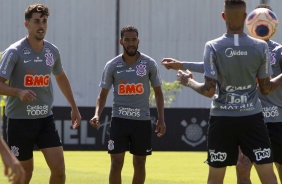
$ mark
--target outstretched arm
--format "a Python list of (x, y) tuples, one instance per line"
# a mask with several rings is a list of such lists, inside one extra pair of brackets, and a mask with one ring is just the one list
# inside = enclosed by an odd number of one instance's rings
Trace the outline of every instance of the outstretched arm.
[(205, 82), (203, 83), (199, 83), (190, 77), (188, 76), (191, 76), (191, 72), (188, 70), (185, 72), (181, 70), (179, 70), (177, 74), (177, 80), (178, 80), (180, 84), (184, 85), (184, 86), (192, 88), (193, 90), (202, 95), (210, 98), (214, 96), (216, 88), (216, 80), (213, 79), (205, 76)]
[(276, 77), (271, 79), (269, 78), (258, 79), (259, 86), (260, 90), (263, 95), (267, 95), (273, 91), (274, 90), (281, 85), (282, 81), (282, 74), (281, 74), (277, 76)]
[(161, 63), (166, 69), (183, 70), (189, 69), (191, 71), (200, 73), (204, 73), (204, 62), (197, 62), (179, 61), (178, 60), (171, 58), (163, 58), (163, 61), (162, 59)]

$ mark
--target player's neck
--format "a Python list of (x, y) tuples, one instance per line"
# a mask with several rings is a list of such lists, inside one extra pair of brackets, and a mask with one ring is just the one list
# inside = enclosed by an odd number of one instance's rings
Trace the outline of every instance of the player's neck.
[(231, 30), (227, 30), (227, 34), (242, 34), (243, 32), (243, 30), (237, 31)]
[(33, 38), (29, 36), (27, 36), (26, 39), (29, 44), (33, 50), (34, 50), (39, 53), (39, 51), (40, 53), (43, 47), (43, 43), (44, 44), (43, 40), (38, 40)]
[(135, 63), (138, 58), (139, 58), (140, 54), (139, 52), (135, 52), (137, 53), (133, 56), (130, 56), (125, 53), (122, 55), (122, 57), (125, 63), (129, 65)]

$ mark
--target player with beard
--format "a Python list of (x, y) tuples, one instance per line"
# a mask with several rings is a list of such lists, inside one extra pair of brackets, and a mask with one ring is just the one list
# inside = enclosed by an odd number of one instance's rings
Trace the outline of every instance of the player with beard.
[(150, 85), (153, 87), (155, 96), (158, 115), (155, 131), (158, 137), (162, 137), (165, 133), (166, 127), (164, 120), (164, 100), (161, 86), (162, 82), (157, 64), (152, 58), (138, 51), (139, 40), (138, 35), (138, 30), (132, 26), (125, 26), (121, 31), (120, 43), (123, 47), (123, 53), (106, 63), (100, 84), (101, 90), (97, 98), (95, 113), (93, 117), (90, 121), (91, 125), (97, 129), (100, 125), (100, 116), (105, 105), (108, 94), (113, 85), (113, 97), (112, 116), (110, 134), (108, 145), (108, 152), (111, 156), (111, 167), (109, 177), (109, 184), (121, 184), (121, 172), (123, 167), (125, 152), (129, 150), (133, 157), (133, 162), (134, 172), (132, 182), (134, 184), (140, 184), (145, 182), (146, 170), (145, 172), (146, 156), (151, 154), (152, 150), (151, 141), (151, 132), (152, 130), (149, 105)]
[[(282, 184), (282, 133), (281, 135), (282, 129), (282, 88), (281, 86), (266, 96), (259, 91), (259, 97), (261, 101), (263, 109), (264, 119), (267, 127), (271, 142), (272, 151), (274, 158), (274, 162), (281, 182)], [(269, 38), (265, 40), (268, 44), (270, 55), (270, 62), (273, 73), (271, 77), (273, 78), (277, 76), (282, 73), (282, 46), (278, 43)], [(195, 72), (204, 73), (204, 62), (190, 62), (184, 61), (182, 62), (172, 58), (164, 58), (162, 61), (162, 65), (168, 69), (180, 70), (184, 70), (188, 69)], [(240, 152), (238, 161), (236, 166), (237, 174), (237, 183), (251, 184), (250, 175), (252, 164), (249, 159)], [(272, 11), (271, 7), (265, 4), (260, 4), (254, 9), (261, 8), (266, 8)]]
[[(30, 182), (34, 168), (33, 159), (33, 149), (35, 144), (41, 150), (50, 169), (51, 173), (49, 183), (64, 184), (66, 179), (65, 172), (65, 167), (62, 144), (59, 135), (55, 126), (52, 110), (53, 96), (53, 90), (51, 80), (51, 72), (55, 77), (56, 81), (63, 94), (68, 101), (71, 107), (71, 116), (73, 128), (77, 128), (81, 120), (81, 116), (75, 102), (68, 78), (63, 69), (58, 48), (56, 46), (44, 39), (47, 29), (47, 22), (49, 14), (49, 8), (41, 4), (32, 4), (25, 11), (25, 20), (24, 24), (28, 31), (28, 35), (10, 46), (4, 51), (0, 68), (0, 94), (8, 96), (6, 104), (5, 113), (7, 117), (6, 127), (4, 129), (4, 136), (13, 154), (17, 157), (24, 169), (26, 174), (25, 181), (26, 184)], [(5, 83), (8, 79), (8, 84)]]

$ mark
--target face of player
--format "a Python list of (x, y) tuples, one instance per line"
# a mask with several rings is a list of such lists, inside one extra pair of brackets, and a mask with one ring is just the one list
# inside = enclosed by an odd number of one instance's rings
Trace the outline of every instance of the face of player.
[(43, 40), (45, 36), (47, 29), (47, 21), (48, 17), (46, 16), (42, 16), (42, 14), (40, 13), (33, 13), (31, 19), (25, 22), (25, 25), (28, 30), (29, 36), (29, 37), (33, 38), (37, 40)]
[(124, 32), (124, 34), (120, 41), (120, 43), (123, 47), (124, 53), (131, 57), (136, 55), (138, 48), (139, 40), (137, 36), (137, 33), (135, 32), (129, 31), (131, 32)]

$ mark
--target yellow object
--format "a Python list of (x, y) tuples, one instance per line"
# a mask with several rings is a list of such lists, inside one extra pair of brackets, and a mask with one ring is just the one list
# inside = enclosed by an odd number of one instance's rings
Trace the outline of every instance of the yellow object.
[(1, 99), (0, 104), (0, 110), (1, 110), (0, 114), (1, 116), (0, 115), (1, 121), (3, 116), (5, 103), (5, 98), (4, 100), (2, 96), (0, 99)]

